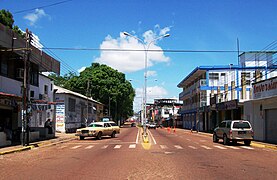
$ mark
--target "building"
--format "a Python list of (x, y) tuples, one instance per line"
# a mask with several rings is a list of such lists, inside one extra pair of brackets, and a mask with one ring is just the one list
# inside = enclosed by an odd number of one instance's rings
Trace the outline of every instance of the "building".
[(244, 119), (249, 121), (252, 125), (254, 132), (254, 138), (257, 140), (272, 143), (277, 143), (277, 118), (276, 120), (277, 112), (277, 76), (269, 79), (258, 82), (253, 84), (253, 99), (245, 102), (244, 105)]
[(183, 128), (191, 129), (196, 128), (201, 131), (205, 131), (209, 132), (213, 130), (220, 121), (227, 119), (243, 119), (243, 102), (252, 98), (252, 82), (256, 82), (263, 79), (267, 79), (275, 76), (276, 74), (275, 70), (276, 66), (273, 61), (275, 52), (247, 52), (240, 55), (239, 65), (207, 66), (201, 66), (197, 67), (176, 86), (183, 90), (179, 95), (179, 100), (183, 100), (183, 105), (181, 110), (181, 114), (183, 122)]
[[(41, 72), (54, 72), (59, 74), (60, 70), (60, 62), (56, 60), (44, 52), (38, 49), (29, 43), (24, 39), (20, 37), (9, 28), (1, 24), (0, 25), (0, 115), (0, 146), (4, 146), (10, 144), (20, 143), (22, 139), (22, 127), (27, 128), (26, 112), (31, 115), (31, 108), (32, 102), (27, 100), (39, 100), (40, 88), (40, 79), (39, 77)], [(26, 81), (26, 96), (24, 95), (23, 82)], [(24, 72), (28, 72), (25, 77)], [(31, 117), (30, 123), (33, 123)], [(5, 133), (5, 129), (9, 131)], [(3, 142), (5, 138), (7, 141)], [(30, 133), (29, 137), (32, 137)]]
[(166, 98), (168, 99), (162, 98), (164, 99), (154, 99), (154, 103), (151, 108), (149, 108), (148, 114), (151, 115), (148, 119), (150, 119), (158, 124), (162, 124), (164, 126), (169, 126), (182, 127), (181, 123), (179, 120), (179, 116), (178, 112), (182, 105), (181, 101), (180, 103), (176, 98)]
[(58, 86), (54, 86), (55, 92), (56, 114), (56, 131), (61, 132), (75, 132), (77, 128), (83, 127), (92, 122), (96, 121), (100, 121), (100, 120), (103, 116), (103, 114), (104, 104), (101, 103), (81, 94), (74, 92)]

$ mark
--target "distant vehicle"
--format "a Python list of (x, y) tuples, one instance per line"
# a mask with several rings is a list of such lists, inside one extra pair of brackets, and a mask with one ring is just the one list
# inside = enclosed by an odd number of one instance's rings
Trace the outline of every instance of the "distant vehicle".
[(148, 129), (156, 129), (156, 124), (155, 123), (151, 123), (150, 125), (149, 123)]
[(230, 142), (231, 140), (233, 143), (237, 143), (239, 141), (244, 141), (244, 144), (249, 146), (250, 145), (252, 140), (253, 140), (254, 133), (250, 123), (248, 121), (242, 120), (225, 120), (221, 122), (218, 127), (215, 128), (213, 134), (213, 142), (217, 142), (220, 140), (218, 139), (223, 139), (223, 143), (224, 145), (228, 145)]
[(115, 122), (111, 121), (106, 121), (108, 122), (94, 122), (89, 125), (87, 126), (89, 127), (81, 128), (76, 130), (76, 136), (79, 136), (80, 140), (82, 140), (86, 137), (95, 137), (100, 140), (101, 138), (102, 140), (102, 136), (111, 136), (113, 139), (115, 136), (115, 135), (120, 133), (120, 129)]

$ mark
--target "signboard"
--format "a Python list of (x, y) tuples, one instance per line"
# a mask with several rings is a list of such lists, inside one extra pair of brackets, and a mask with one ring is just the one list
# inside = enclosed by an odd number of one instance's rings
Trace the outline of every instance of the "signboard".
[(277, 95), (277, 78), (272, 78), (274, 79), (269, 79), (265, 81), (264, 81), (254, 84), (253, 89), (253, 99), (265, 98), (268, 97)]
[(65, 131), (65, 105), (63, 104), (57, 104), (56, 107), (56, 131), (63, 132)]

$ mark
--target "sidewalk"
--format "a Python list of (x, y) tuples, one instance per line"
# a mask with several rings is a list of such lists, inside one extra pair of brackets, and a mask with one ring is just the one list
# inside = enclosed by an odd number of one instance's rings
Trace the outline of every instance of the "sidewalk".
[[(256, 147), (264, 148), (268, 148), (277, 150), (277, 146), (276, 144), (272, 144), (258, 141), (253, 140), (251, 143), (251, 146)], [(191, 132), (191, 130), (183, 129), (179, 129), (178, 127), (178, 130), (185, 130), (191, 133), (195, 133), (207, 136), (210, 136), (212, 139), (213, 134), (211, 133), (200, 132), (194, 131)]]
[(30, 145), (29, 146), (25, 146), (19, 145), (6, 147), (0, 148), (0, 155), (3, 155), (11, 153), (18, 152), (22, 151), (29, 150), (36, 147), (45, 147), (49, 146), (54, 145), (65, 142), (70, 141), (76, 138), (74, 133), (69, 134), (63, 133), (57, 133), (56, 131), (55, 138), (30, 143)]

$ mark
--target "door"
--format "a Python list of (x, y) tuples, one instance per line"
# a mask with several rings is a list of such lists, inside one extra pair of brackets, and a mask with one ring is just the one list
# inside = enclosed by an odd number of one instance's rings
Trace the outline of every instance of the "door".
[(277, 121), (276, 117), (277, 113), (277, 109), (267, 109), (269, 110), (265, 110), (265, 116), (266, 114), (265, 121), (265, 137), (267, 142), (273, 143), (277, 143)]

